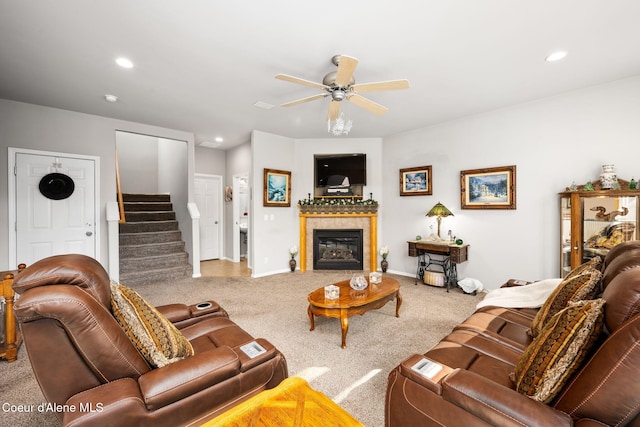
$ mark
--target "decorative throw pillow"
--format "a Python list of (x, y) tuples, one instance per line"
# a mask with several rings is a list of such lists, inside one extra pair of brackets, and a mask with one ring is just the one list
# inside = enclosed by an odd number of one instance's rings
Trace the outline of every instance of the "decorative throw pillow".
[(149, 304), (134, 290), (125, 286), (111, 281), (111, 306), (114, 316), (131, 341), (149, 364), (155, 367), (161, 367), (194, 354), (193, 348), (190, 343), (173, 324), (154, 307)]
[(603, 327), (603, 308), (605, 301), (601, 299), (573, 303), (552, 317), (539, 335), (525, 351), (517, 364), (512, 378), (517, 391), (537, 401), (548, 403), (562, 390), (564, 386), (574, 373), (578, 370), (598, 339)]
[(582, 264), (569, 272), (565, 277), (565, 279), (570, 279), (579, 275), (586, 272), (594, 270), (602, 271), (602, 267), (603, 261), (600, 256), (595, 256), (588, 261)]
[(565, 278), (551, 294), (543, 304), (532, 321), (530, 332), (531, 336), (535, 338), (540, 332), (548, 320), (557, 313), (568, 306), (569, 302), (576, 302), (582, 300), (587, 300), (595, 298), (599, 291), (599, 284), (602, 274), (596, 270), (591, 270), (570, 278)]

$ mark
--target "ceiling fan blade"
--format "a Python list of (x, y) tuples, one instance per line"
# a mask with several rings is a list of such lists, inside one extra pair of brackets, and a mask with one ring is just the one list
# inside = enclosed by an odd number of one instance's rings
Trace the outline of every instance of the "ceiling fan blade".
[(341, 55), (339, 60), (338, 67), (336, 75), (335, 80), (336, 85), (340, 87), (346, 87), (349, 83), (358, 64), (358, 59), (345, 55)]
[(338, 118), (340, 111), (340, 101), (338, 101), (332, 100), (330, 103), (328, 113), (328, 120), (330, 121), (334, 121)]
[(283, 74), (279, 74), (274, 77), (277, 79), (312, 87), (325, 90), (329, 88), (328, 86), (322, 84), (307, 80), (296, 77)]
[(363, 108), (377, 115), (381, 115), (387, 112), (389, 109), (369, 99), (364, 97), (357, 94), (353, 94), (347, 98), (347, 100), (362, 108)]
[(356, 84), (352, 86), (352, 90), (358, 93), (374, 92), (381, 91), (396, 90), (405, 89), (409, 88), (409, 81), (405, 79), (400, 79), (402, 80), (397, 80), (377, 82), (360, 84)]
[(314, 100), (323, 98), (329, 95), (329, 93), (324, 93), (326, 94), (319, 94), (292, 101), (279, 105), (282, 107), (288, 107), (296, 105), (303, 103), (309, 102)]

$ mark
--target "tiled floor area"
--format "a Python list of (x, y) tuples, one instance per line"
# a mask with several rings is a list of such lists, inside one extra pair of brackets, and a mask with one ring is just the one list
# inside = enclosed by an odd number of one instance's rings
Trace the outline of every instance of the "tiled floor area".
[(218, 259), (216, 260), (202, 261), (200, 266), (201, 268), (201, 275), (204, 277), (228, 277), (251, 276), (251, 270), (247, 266), (247, 262), (246, 258), (241, 258), (241, 261), (237, 263), (227, 260)]

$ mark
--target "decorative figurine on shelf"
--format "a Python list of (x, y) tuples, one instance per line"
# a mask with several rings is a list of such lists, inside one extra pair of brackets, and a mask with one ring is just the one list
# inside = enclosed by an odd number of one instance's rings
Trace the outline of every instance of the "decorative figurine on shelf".
[(602, 165), (602, 172), (600, 176), (600, 180), (602, 189), (615, 189), (617, 182), (617, 176), (615, 170), (615, 166), (611, 164)]
[(387, 257), (389, 253), (389, 249), (387, 246), (383, 246), (380, 250), (380, 254), (382, 257), (381, 266), (382, 272), (386, 272), (388, 268), (388, 264)]
[(636, 189), (637, 187), (637, 185), (635, 179), (632, 177), (629, 183), (628, 188), (631, 189)]
[(584, 191), (593, 191), (594, 189), (593, 185), (591, 181), (588, 181), (584, 186)]
[(616, 216), (626, 216), (628, 213), (628, 207), (621, 207), (621, 210), (612, 211), (606, 214), (606, 208), (602, 206), (596, 206), (590, 209), (592, 211), (596, 211), (595, 217), (597, 220), (606, 221), (610, 222), (615, 221)]
[(571, 184), (568, 190), (572, 192), (577, 191), (577, 187), (574, 180)]
[(294, 272), (296, 268), (297, 263), (295, 259), (295, 257), (298, 253), (298, 249), (295, 245), (291, 247), (290, 246), (289, 251), (290, 257), (289, 264), (291, 272)]

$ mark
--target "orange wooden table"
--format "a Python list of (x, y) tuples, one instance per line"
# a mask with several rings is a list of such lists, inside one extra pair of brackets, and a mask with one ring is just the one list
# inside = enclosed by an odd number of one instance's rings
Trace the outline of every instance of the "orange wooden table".
[(9, 362), (13, 362), (17, 360), (18, 349), (22, 341), (21, 333), (17, 327), (13, 307), (15, 298), (13, 289), (12, 287), (15, 275), (25, 268), (25, 264), (20, 264), (19, 269), (15, 271), (2, 272), (2, 281), (0, 284), (0, 296), (4, 297), (5, 303), (5, 334), (4, 339), (0, 344), (0, 358), (4, 358)]
[(204, 424), (203, 427), (323, 427), (330, 426), (353, 427), (365, 427), (363, 425), (325, 395), (310, 388), (303, 378), (294, 376), (284, 380), (276, 388), (264, 391), (218, 416)]
[(399, 310), (402, 303), (402, 298), (399, 291), (400, 285), (398, 281), (389, 277), (383, 276), (381, 283), (374, 284), (369, 283), (368, 287), (361, 291), (352, 290), (348, 280), (333, 284), (341, 289), (339, 299), (331, 300), (325, 299), (324, 292), (324, 287), (317, 289), (308, 295), (308, 313), (310, 320), (310, 330), (313, 331), (315, 326), (314, 315), (328, 317), (339, 318), (341, 323), (342, 341), (341, 347), (346, 349), (346, 337), (349, 325), (348, 318), (354, 315), (361, 315), (370, 310), (381, 308), (389, 301), (396, 299), (396, 317), (399, 317)]

